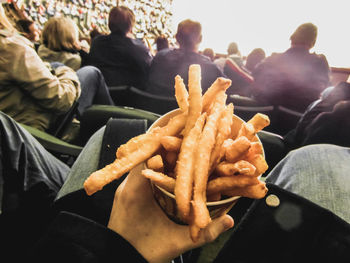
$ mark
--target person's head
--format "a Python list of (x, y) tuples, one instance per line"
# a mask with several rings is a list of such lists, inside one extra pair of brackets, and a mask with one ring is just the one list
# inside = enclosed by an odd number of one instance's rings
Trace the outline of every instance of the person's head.
[(292, 46), (305, 46), (310, 49), (314, 46), (316, 42), (318, 28), (313, 24), (311, 23), (304, 23), (298, 27), (290, 37), (291, 42)]
[(124, 35), (126, 35), (131, 32), (134, 26), (135, 22), (135, 16), (132, 10), (124, 6), (120, 6), (116, 7), (113, 7), (110, 12), (109, 15), (108, 26), (111, 32), (114, 33), (121, 33)]
[(202, 40), (202, 28), (200, 23), (189, 19), (179, 22), (176, 35), (176, 39), (180, 46), (180, 48), (187, 49), (193, 51), (197, 51), (199, 45)]
[(42, 33), (41, 40), (44, 45), (48, 48), (55, 51), (70, 50), (80, 50), (79, 35), (79, 31), (77, 26), (74, 21), (68, 18), (64, 17), (53, 17), (48, 20), (44, 26)]
[(231, 42), (228, 47), (227, 50), (228, 55), (238, 54), (239, 52), (238, 46), (236, 42)]
[(214, 60), (215, 56), (215, 51), (214, 53), (213, 49), (209, 48), (207, 48), (203, 50), (202, 54), (206, 56), (212, 61)]
[(11, 31), (16, 31), (15, 27), (13, 26), (8, 18), (5, 13), (5, 11), (1, 3), (0, 5), (0, 29), (5, 29)]
[(34, 21), (27, 19), (22, 19), (17, 21), (17, 26), (19, 31), (32, 42), (38, 42), (40, 39), (40, 31), (37, 25)]
[(161, 35), (157, 37), (156, 42), (157, 51), (159, 51), (163, 49), (169, 48), (169, 44), (168, 39), (166, 36), (162, 35)]
[(246, 60), (246, 64), (245, 65), (248, 70), (252, 71), (257, 64), (263, 60), (266, 56), (265, 52), (263, 49), (259, 48), (255, 48), (249, 53)]

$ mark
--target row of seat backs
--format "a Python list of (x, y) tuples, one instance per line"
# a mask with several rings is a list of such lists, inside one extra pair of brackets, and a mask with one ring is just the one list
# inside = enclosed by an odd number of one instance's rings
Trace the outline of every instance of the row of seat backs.
[(112, 98), (116, 105), (121, 106), (127, 106), (148, 111), (156, 113), (162, 115), (174, 109), (178, 108), (178, 105), (174, 97), (169, 97), (151, 94), (151, 93), (141, 90), (131, 86), (114, 86), (109, 88), (109, 90)]
[[(230, 95), (228, 98), (228, 103), (232, 102), (235, 107), (235, 114), (246, 121), (253, 117), (258, 112), (263, 113), (269, 116), (271, 121), (271, 125), (265, 129), (267, 130), (282, 135), (284, 135), (295, 128), (302, 114), (302, 113), (288, 109), (282, 106), (260, 105), (253, 99), (246, 97), (234, 95)], [(128, 106), (156, 113), (162, 115), (178, 107), (175, 97), (166, 97), (153, 94), (128, 86), (117, 86), (115, 87), (109, 87), (111, 95), (116, 104), (117, 105)]]

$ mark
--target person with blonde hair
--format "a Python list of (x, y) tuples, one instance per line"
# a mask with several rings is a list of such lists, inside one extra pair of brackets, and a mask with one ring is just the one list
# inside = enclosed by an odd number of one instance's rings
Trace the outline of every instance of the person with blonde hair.
[(50, 62), (59, 62), (64, 64), (70, 67), (76, 71), (80, 68), (81, 64), (81, 58), (78, 52), (81, 48), (79, 40), (79, 31), (77, 26), (75, 22), (69, 18), (63, 17), (53, 17), (48, 20), (44, 26), (42, 33), (41, 40), (42, 44), (39, 46), (38, 53), (41, 58), (45, 61)]
[(46, 131), (54, 124), (58, 116), (66, 113), (77, 100), (78, 104), (77, 114), (79, 118), (86, 108), (94, 104), (103, 104), (114, 105), (100, 71), (93, 67), (86, 67), (82, 68), (76, 72), (71, 68), (58, 63), (44, 63), (35, 50), (32, 42), (28, 39), (18, 33), (6, 15), (1, 4), (0, 7), (0, 110), (16, 120), (16, 121), (41, 130)]

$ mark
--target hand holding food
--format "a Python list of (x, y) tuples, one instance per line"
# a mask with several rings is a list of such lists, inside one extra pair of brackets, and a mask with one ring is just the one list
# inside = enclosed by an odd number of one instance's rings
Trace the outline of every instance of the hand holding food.
[(151, 180), (153, 184), (164, 190), (174, 197), (176, 205), (176, 212), (181, 221), (190, 225), (190, 235), (193, 241), (198, 241), (201, 229), (206, 228), (213, 218), (207, 206), (210, 201), (227, 200), (235, 196), (243, 196), (251, 198), (261, 198), (265, 196), (267, 189), (264, 182), (259, 180), (259, 176), (265, 172), (268, 167), (263, 154), (263, 148), (256, 134), (270, 123), (268, 116), (259, 113), (246, 123), (234, 115), (234, 104), (226, 105), (227, 96), (225, 92), (230, 85), (232, 81), (219, 77), (203, 95), (200, 84), (201, 74), (199, 65), (191, 65), (189, 69), (189, 77), (188, 92), (180, 76), (175, 77), (175, 96), (180, 109), (168, 120), (164, 120), (165, 125), (153, 125), (147, 133), (130, 139), (127, 143), (119, 147), (116, 160), (111, 164), (91, 174), (84, 184), (87, 194), (91, 195), (113, 180), (117, 179), (139, 164), (144, 163), (145, 169), (140, 173), (145, 177)]

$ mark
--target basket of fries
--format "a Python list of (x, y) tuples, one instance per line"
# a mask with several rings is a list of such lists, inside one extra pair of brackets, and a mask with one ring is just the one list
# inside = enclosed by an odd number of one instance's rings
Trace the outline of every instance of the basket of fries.
[(85, 191), (90, 195), (101, 189), (105, 185), (121, 176), (140, 164), (144, 166), (141, 175), (150, 179), (155, 198), (166, 214), (175, 221), (190, 226), (190, 235), (193, 241), (198, 240), (200, 230), (206, 227), (212, 219), (228, 212), (241, 196), (258, 199), (264, 197), (268, 191), (265, 184), (259, 177), (267, 170), (268, 166), (265, 160), (263, 146), (256, 134), (271, 122), (267, 115), (257, 113), (253, 118), (246, 122), (234, 114), (234, 104), (226, 104), (226, 91), (232, 83), (229, 79), (218, 78), (203, 95), (201, 87), (201, 70), (199, 65), (191, 65), (189, 69), (188, 90), (180, 76), (175, 76), (175, 95), (179, 108), (160, 117), (150, 128), (147, 132), (131, 139), (125, 144), (119, 147), (116, 154), (117, 158), (113, 163), (91, 174), (84, 183)]

